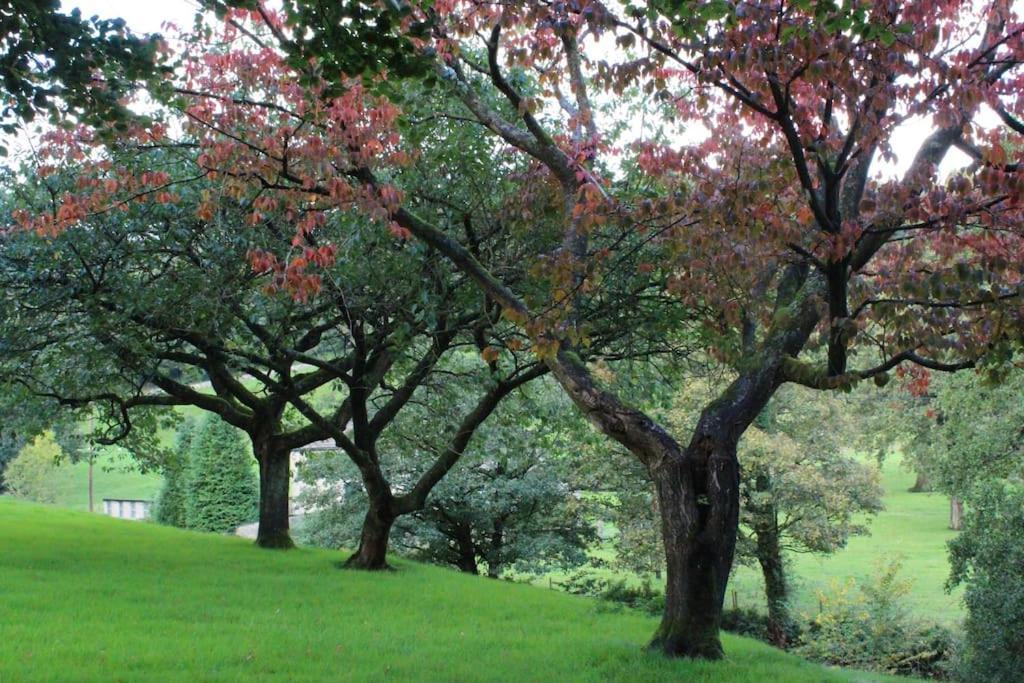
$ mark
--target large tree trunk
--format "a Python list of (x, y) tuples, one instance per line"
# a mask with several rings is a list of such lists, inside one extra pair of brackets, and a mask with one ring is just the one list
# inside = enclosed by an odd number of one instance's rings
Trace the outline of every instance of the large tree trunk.
[(719, 659), (724, 655), (719, 635), (724, 598), (735, 549), (738, 515), (739, 475), (735, 440), (730, 437), (721, 441), (695, 440), (685, 452), (683, 460), (665, 460), (650, 468), (657, 489), (662, 520), (667, 572), (665, 613), (649, 647), (667, 655)]
[(356, 551), (345, 563), (345, 568), (375, 571), (391, 569), (385, 560), (389, 543), (390, 530), (397, 516), (389, 497), (371, 497), (362, 528), (359, 545)]
[[(768, 636), (771, 643), (785, 650), (789, 645), (787, 634), (791, 622), (788, 603), (788, 588), (777, 528), (773, 518), (770, 522), (755, 528), (756, 540), (756, 554), (763, 573), (768, 611)], [(774, 509), (771, 515), (774, 519)]]
[(253, 446), (259, 465), (260, 492), (259, 501), (259, 519), (256, 544), (262, 548), (281, 549), (289, 549), (294, 547), (294, 543), (290, 535), (289, 518), (290, 454), (287, 449), (274, 448), (270, 440), (255, 440)]

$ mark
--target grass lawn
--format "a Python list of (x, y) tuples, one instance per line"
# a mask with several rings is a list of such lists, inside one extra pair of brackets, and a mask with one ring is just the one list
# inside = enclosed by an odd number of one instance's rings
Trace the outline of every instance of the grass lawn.
[[(870, 535), (851, 539), (847, 547), (828, 557), (801, 555), (791, 557), (791, 575), (794, 579), (795, 605), (798, 611), (815, 614), (818, 608), (816, 593), (820, 588), (827, 591), (832, 580), (842, 581), (851, 576), (860, 580), (874, 573), (880, 561), (899, 559), (902, 563), (901, 578), (912, 580), (913, 584), (905, 603), (912, 614), (926, 620), (953, 626), (964, 614), (961, 589), (947, 595), (943, 587), (949, 573), (946, 542), (956, 535), (948, 529), (949, 499), (940, 493), (908, 493), (914, 482), (914, 475), (900, 467), (898, 455), (886, 459), (882, 472), (885, 509), (870, 522)], [(740, 606), (764, 606), (763, 583), (759, 570), (738, 566), (729, 590), (737, 591)]]
[(0, 498), (0, 605), (0, 681), (140, 681), (144, 680), (421, 681), (855, 681), (896, 680), (889, 677), (823, 668), (746, 639), (726, 637), (727, 660), (719, 663), (669, 661), (641, 650), (656, 621), (640, 615), (605, 611), (594, 601), (528, 586), (465, 576), (448, 570), (399, 560), (396, 572), (377, 575), (339, 571), (340, 554), (311, 549), (283, 552), (261, 550), (242, 539), (188, 532)]

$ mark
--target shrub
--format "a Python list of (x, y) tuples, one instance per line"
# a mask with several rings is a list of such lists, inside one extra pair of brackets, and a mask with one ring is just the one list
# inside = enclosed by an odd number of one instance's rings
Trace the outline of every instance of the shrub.
[(994, 484), (977, 493), (967, 510), (963, 532), (950, 543), (952, 566), (951, 585), (966, 583), (965, 598), (968, 614), (965, 622), (963, 655), (957, 667), (958, 676), (966, 681), (1019, 681), (1024, 671), (1024, 527), (1024, 489), (1014, 484)]
[(208, 531), (229, 532), (256, 518), (258, 506), (258, 482), (252, 465), (253, 461), (239, 431), (217, 417), (211, 416), (204, 421), (193, 440), (186, 476), (185, 515), (188, 528)]
[(834, 665), (874, 670), (894, 674), (911, 674), (922, 677), (942, 677), (946, 676), (953, 647), (953, 639), (948, 631), (938, 626), (923, 626), (911, 620), (900, 602), (909, 592), (910, 582), (897, 578), (901, 563), (894, 561), (883, 567), (869, 583), (859, 585), (852, 579), (842, 584), (834, 582), (830, 592), (818, 592), (822, 611), (812, 619), (796, 650), (802, 656)]

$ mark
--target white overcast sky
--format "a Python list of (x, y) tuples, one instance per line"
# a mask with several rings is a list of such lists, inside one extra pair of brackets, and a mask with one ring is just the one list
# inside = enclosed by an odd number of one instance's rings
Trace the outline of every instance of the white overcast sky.
[[(86, 17), (96, 15), (106, 18), (120, 17), (126, 20), (128, 26), (137, 33), (161, 32), (161, 25), (168, 21), (187, 28), (191, 24), (198, 5), (194, 0), (62, 0), (62, 8), (66, 11), (78, 6)], [(885, 167), (876, 162), (876, 169), (883, 175), (902, 172), (909, 164), (919, 144), (930, 131), (930, 126), (924, 121), (907, 122), (897, 130), (894, 136), (894, 148), (899, 159), (895, 166)], [(943, 166), (947, 172), (968, 162), (968, 158), (955, 150), (946, 160)]]

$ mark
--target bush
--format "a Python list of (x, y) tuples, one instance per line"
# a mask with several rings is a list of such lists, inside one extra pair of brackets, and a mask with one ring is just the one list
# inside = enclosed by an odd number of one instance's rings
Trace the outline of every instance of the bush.
[(53, 485), (53, 473), (62, 454), (61, 448), (54, 440), (51, 434), (47, 433), (37, 437), (29, 444), (23, 447), (7, 467), (4, 473), (5, 485), (12, 494), (18, 497), (38, 502), (51, 503), (56, 501), (56, 492)]
[(952, 565), (951, 585), (966, 583), (965, 600), (968, 611), (965, 627), (963, 656), (957, 667), (958, 676), (966, 681), (1019, 681), (1024, 671), (1024, 527), (1024, 489), (1018, 486), (994, 484), (978, 493), (966, 511), (964, 530), (950, 545)]
[(183, 528), (187, 527), (186, 506), (186, 480), (190, 459), (190, 452), (195, 431), (194, 422), (188, 421), (183, 424), (177, 433), (175, 447), (163, 469), (164, 481), (155, 506), (154, 518), (158, 523)]
[(851, 579), (844, 584), (834, 583), (830, 593), (818, 592), (823, 611), (813, 618), (795, 651), (805, 657), (838, 666), (875, 670), (888, 673), (937, 678), (946, 676), (953, 648), (953, 637), (947, 630), (938, 626), (923, 626), (911, 620), (900, 602), (909, 591), (910, 583), (897, 578), (901, 563), (895, 561), (883, 567), (870, 583), (859, 585)]
[(187, 526), (193, 529), (218, 532), (231, 532), (241, 525), (252, 521), (257, 517), (258, 503), (258, 482), (252, 465), (253, 461), (239, 431), (216, 416), (211, 416), (204, 421), (193, 441), (186, 474), (185, 514)]

